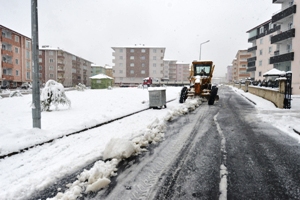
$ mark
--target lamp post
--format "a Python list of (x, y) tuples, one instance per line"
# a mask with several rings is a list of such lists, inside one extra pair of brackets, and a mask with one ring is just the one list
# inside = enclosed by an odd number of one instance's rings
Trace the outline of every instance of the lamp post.
[(210, 40), (208, 40), (200, 44), (200, 49), (199, 60), (201, 60), (201, 48), (202, 44), (208, 43)]

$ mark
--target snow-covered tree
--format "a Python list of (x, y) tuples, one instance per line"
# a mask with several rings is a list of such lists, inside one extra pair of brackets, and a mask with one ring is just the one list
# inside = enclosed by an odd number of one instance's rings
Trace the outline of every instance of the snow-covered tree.
[(86, 87), (84, 84), (78, 83), (79, 84), (75, 86), (75, 89), (79, 91), (83, 91), (87, 88)]
[(71, 101), (66, 97), (63, 85), (53, 80), (48, 80), (45, 85), (45, 86), (42, 91), (41, 98), (41, 110), (44, 111), (48, 111), (50, 110), (50, 106), (53, 105), (54, 105), (57, 111), (58, 108), (58, 104), (64, 104), (69, 106), (70, 109), (71, 105)]

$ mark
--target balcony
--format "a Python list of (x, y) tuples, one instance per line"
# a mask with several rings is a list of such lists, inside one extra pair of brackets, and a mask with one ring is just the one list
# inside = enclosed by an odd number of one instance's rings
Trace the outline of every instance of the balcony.
[(13, 51), (11, 50), (2, 49), (1, 52), (2, 55), (4, 55), (12, 57), (13, 55)]
[(257, 46), (253, 46), (253, 47), (248, 48), (247, 52), (251, 52), (257, 50)]
[(13, 81), (14, 80), (14, 76), (10, 75), (3, 74), (2, 77), (3, 80), (9, 81)]
[(64, 67), (66, 65), (62, 63), (58, 63), (56, 64), (60, 67)]
[(271, 57), (270, 58), (270, 64), (278, 63), (288, 61), (293, 61), (294, 59), (294, 52), (289, 52), (291, 53), (287, 53)]
[(272, 23), (278, 23), (280, 20), (285, 18), (295, 13), (296, 13), (296, 5), (292, 5), (292, 6), (272, 16)]
[(248, 67), (246, 71), (249, 72), (251, 72), (256, 71), (256, 67), (255, 66), (253, 67)]
[(256, 66), (255, 65), (256, 62), (254, 61), (250, 61), (252, 62), (248, 62), (247, 65), (248, 69), (250, 67)]
[(57, 70), (59, 72), (65, 72), (65, 71), (63, 67), (58, 67)]
[(247, 60), (248, 64), (250, 62), (256, 61), (257, 58), (255, 57), (257, 56), (249, 58)]
[(295, 37), (295, 29), (294, 28), (287, 31), (283, 32), (272, 37), (271, 38), (271, 44), (272, 44), (285, 40), (290, 38)]
[(57, 58), (61, 60), (65, 59), (66, 58), (62, 55), (58, 55)]
[(258, 36), (256, 36), (258, 35), (254, 36), (248, 39), (248, 42), (250, 42), (257, 39)]
[(2, 61), (2, 68), (13, 68), (13, 63), (8, 61)]

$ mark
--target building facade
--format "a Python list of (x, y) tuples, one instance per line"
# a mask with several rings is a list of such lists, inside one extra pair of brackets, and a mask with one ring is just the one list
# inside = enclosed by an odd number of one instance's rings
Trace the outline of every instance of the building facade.
[(300, 69), (299, 65), (300, 61), (300, 50), (299, 46), (300, 42), (300, 15), (297, 11), (297, 5), (300, 5), (300, 0), (273, 0), (273, 4), (281, 4), (281, 10), (280, 10), (272, 16), (272, 23), (280, 25), (280, 29), (271, 37), (271, 43), (276, 45), (277, 47), (272, 57), (270, 57), (270, 64), (273, 64), (274, 68), (284, 71), (292, 71), (292, 94), (300, 95)]
[(247, 59), (251, 57), (251, 53), (250, 53), (246, 50), (238, 50), (238, 51), (235, 58), (232, 62), (232, 81), (237, 82), (241, 80), (245, 80), (245, 79), (250, 77), (250, 74), (251, 73), (247, 72)]
[(274, 34), (279, 30), (280, 30), (280, 25), (274, 24), (273, 24), (271, 20), (269, 20), (259, 25), (248, 31), (247, 32), (249, 36), (247, 41), (253, 45), (249, 49), (248, 47), (248, 52), (252, 54), (250, 58), (248, 58), (247, 71), (248, 72), (250, 73), (250, 77), (254, 79), (255, 80), (262, 80), (264, 79), (263, 74), (273, 68), (273, 64), (270, 64), (270, 57), (274, 56), (274, 52), (276, 53), (277, 49), (277, 45), (271, 43), (271, 39)]
[(177, 62), (176, 65), (177, 72), (176, 77), (176, 81), (179, 82), (189, 82), (189, 75), (190, 77), (189, 69), (190, 65), (189, 63)]
[(51, 79), (61, 83), (66, 87), (71, 87), (76, 86), (79, 82), (87, 86), (91, 86), (91, 81), (90, 79), (92, 71), (91, 66), (92, 62), (82, 58), (63, 50), (59, 48), (52, 48), (48, 46), (42, 46), (39, 51), (39, 73), (41, 85), (45, 83)]
[(22, 83), (28, 82), (32, 82), (32, 53), (31, 48), (32, 42), (30, 38), (23, 35), (4, 26), (0, 25), (0, 44), (1, 48), (0, 67), (0, 76), (1, 86), (7, 86), (10, 88), (14, 88), (18, 87), (22, 85)]
[(144, 78), (151, 77), (155, 80), (160, 81), (163, 77), (163, 62), (165, 51), (165, 47), (149, 47), (142, 45), (144, 46), (138, 46), (116, 47), (112, 47), (113, 51), (114, 49), (113, 56), (114, 56), (112, 70), (113, 68), (113, 76), (115, 80), (115, 84), (141, 84)]
[(93, 64), (91, 64), (91, 76), (94, 76), (100, 74), (106, 74), (106, 72), (105, 67), (99, 65)]

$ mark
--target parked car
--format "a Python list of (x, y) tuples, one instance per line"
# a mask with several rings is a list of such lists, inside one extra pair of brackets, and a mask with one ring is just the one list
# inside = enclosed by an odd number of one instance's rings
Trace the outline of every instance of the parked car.
[(21, 85), (21, 89), (27, 89), (32, 88), (32, 87), (31, 83), (24, 83)]
[(9, 85), (1, 85), (1, 89), (9, 89)]

